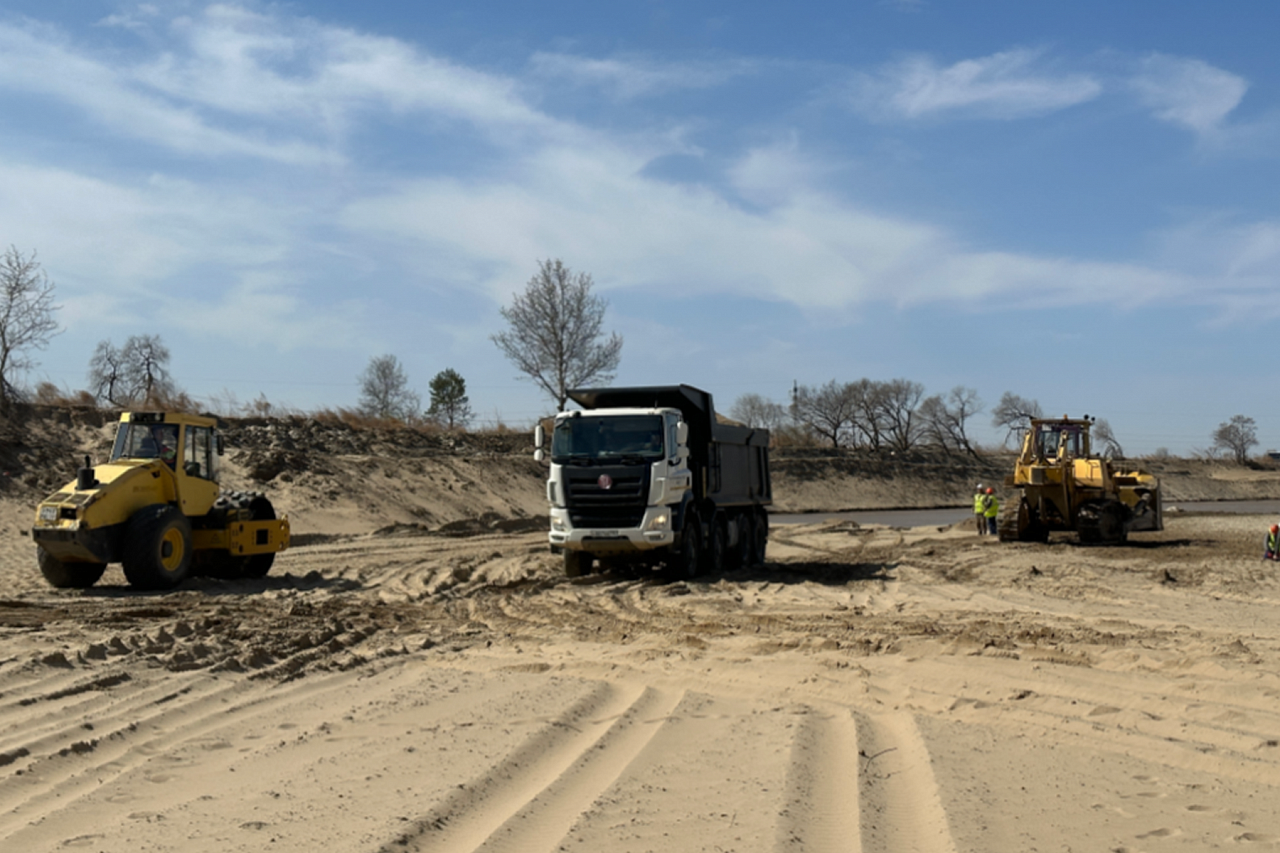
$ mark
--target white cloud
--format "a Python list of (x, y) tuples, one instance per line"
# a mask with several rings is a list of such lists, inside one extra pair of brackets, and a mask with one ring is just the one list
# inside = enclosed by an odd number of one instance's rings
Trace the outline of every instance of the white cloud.
[(1146, 58), (1130, 83), (1141, 101), (1159, 119), (1183, 126), (1201, 134), (1216, 130), (1243, 99), (1249, 85), (1243, 78), (1198, 60), (1157, 54)]
[(640, 57), (593, 59), (558, 53), (540, 53), (530, 59), (530, 68), (535, 76), (602, 88), (621, 98), (661, 94), (676, 90), (713, 88), (739, 76), (753, 73), (758, 65), (745, 60), (698, 62), (694, 61), (670, 62)]
[(49, 32), (0, 24), (0, 87), (25, 95), (52, 99), (76, 107), (93, 120), (117, 134), (185, 152), (214, 155), (239, 155), (305, 164), (329, 163), (333, 155), (311, 144), (288, 139), (273, 141), (259, 134), (223, 130), (206, 121), (193, 106), (175, 104), (137, 86), (127, 71), (82, 55)]
[(863, 75), (854, 83), (854, 102), (872, 114), (912, 119), (950, 112), (957, 112), (1007, 119), (1056, 111), (1093, 99), (1101, 93), (1102, 85), (1093, 78), (1082, 74), (1052, 75), (1036, 68), (1041, 56), (1041, 51), (1013, 50), (977, 59), (964, 60), (942, 68), (927, 56), (913, 56), (887, 67), (875, 76)]
[[(993, 296), (1024, 307), (1095, 303), (1131, 305), (1187, 289), (1185, 279), (1136, 264), (1102, 263), (971, 249), (944, 230), (930, 224), (863, 209), (823, 192), (816, 181), (777, 191), (764, 211), (745, 210), (704, 187), (675, 186), (642, 178), (623, 152), (547, 148), (528, 158), (516, 174), (503, 181), (424, 180), (351, 204), (344, 219), (353, 230), (396, 236), (441, 250), (455, 269), (469, 269), (480, 287), (501, 302), (523, 283), (536, 258), (563, 257), (592, 272), (601, 288), (660, 292), (665, 298), (716, 293), (791, 303), (814, 312), (848, 312), (873, 302), (910, 305), (939, 302), (981, 302)], [(777, 149), (747, 154), (733, 174), (746, 182), (745, 191), (759, 192), (762, 174), (800, 174)]]

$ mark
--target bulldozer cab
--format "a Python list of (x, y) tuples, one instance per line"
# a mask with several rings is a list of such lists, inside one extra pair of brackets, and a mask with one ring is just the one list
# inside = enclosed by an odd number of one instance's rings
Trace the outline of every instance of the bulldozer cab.
[(1064, 421), (1033, 422), (1032, 448), (1035, 458), (1042, 461), (1072, 459), (1090, 456), (1089, 424), (1084, 422)]

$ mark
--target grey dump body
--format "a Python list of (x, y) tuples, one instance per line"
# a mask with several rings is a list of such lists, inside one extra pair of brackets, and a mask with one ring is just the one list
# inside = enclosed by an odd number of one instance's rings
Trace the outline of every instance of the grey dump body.
[(717, 421), (711, 393), (684, 384), (672, 386), (652, 386), (569, 390), (568, 397), (586, 410), (621, 408), (671, 408), (679, 410), (689, 430), (690, 467), (694, 476), (693, 491), (696, 501), (709, 501), (718, 508), (771, 505), (771, 486), (768, 461), (770, 435), (767, 429), (722, 424)]

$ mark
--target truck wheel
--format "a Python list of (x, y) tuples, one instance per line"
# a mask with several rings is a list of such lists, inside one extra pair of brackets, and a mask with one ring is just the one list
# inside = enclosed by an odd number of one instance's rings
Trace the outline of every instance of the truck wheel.
[(769, 522), (767, 513), (762, 512), (753, 521), (752, 528), (754, 536), (751, 562), (752, 566), (764, 565), (769, 531)]
[(674, 551), (668, 565), (669, 574), (674, 579), (692, 579), (699, 574), (700, 548), (697, 523), (696, 519), (689, 519), (681, 538), (681, 542), (678, 549)]
[(735, 544), (727, 547), (724, 557), (725, 568), (731, 571), (743, 568), (751, 565), (751, 542), (752, 532), (749, 514), (742, 514), (736, 517), (736, 524), (738, 537)]
[(589, 553), (581, 551), (565, 549), (563, 553), (564, 559), (564, 567), (566, 576), (572, 578), (581, 577), (590, 571), (593, 559)]
[(192, 560), (190, 521), (175, 506), (157, 505), (143, 508), (134, 514), (127, 523), (123, 558), (123, 570), (130, 584), (141, 589), (170, 589), (181, 583), (188, 575)]
[(37, 547), (37, 563), (42, 574), (53, 587), (66, 589), (70, 588), (83, 589), (91, 587), (100, 579), (106, 568), (105, 563), (64, 562), (55, 557), (41, 547)]
[(703, 560), (702, 573), (716, 575), (722, 573), (724, 566), (725, 542), (725, 536), (722, 518), (717, 515), (709, 526), (710, 527), (708, 541), (703, 551)]

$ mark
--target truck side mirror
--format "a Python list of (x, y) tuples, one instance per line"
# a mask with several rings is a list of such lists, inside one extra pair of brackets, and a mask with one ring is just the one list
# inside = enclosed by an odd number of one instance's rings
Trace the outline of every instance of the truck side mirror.
[(688, 423), (681, 421), (677, 423), (676, 439), (679, 446), (687, 446), (688, 438)]
[(545, 454), (542, 446), (545, 439), (545, 434), (543, 426), (540, 423), (535, 427), (534, 436), (535, 447), (534, 456), (535, 461), (542, 462), (545, 456)]

